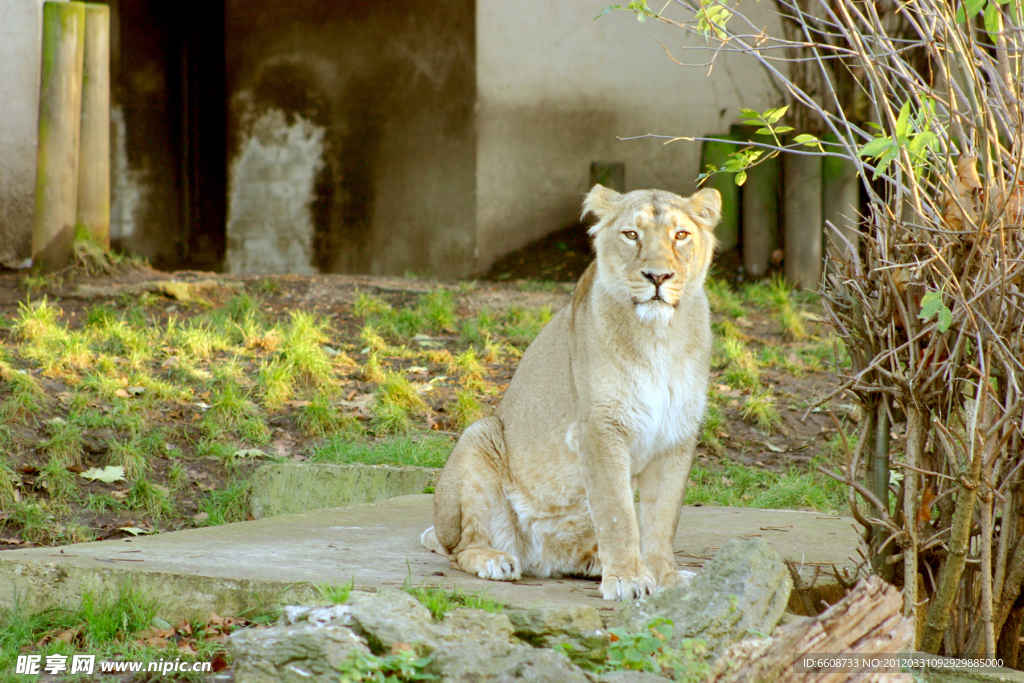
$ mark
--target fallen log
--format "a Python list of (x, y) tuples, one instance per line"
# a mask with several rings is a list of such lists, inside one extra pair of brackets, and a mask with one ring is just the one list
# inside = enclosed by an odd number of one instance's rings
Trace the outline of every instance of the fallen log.
[(853, 671), (825, 668), (804, 672), (798, 664), (808, 655), (895, 655), (913, 646), (914, 626), (912, 619), (902, 617), (903, 598), (898, 590), (873, 575), (859, 582), (847, 596), (816, 617), (809, 617), (777, 628), (773, 637), (740, 641), (729, 647), (716, 662), (708, 679), (709, 683), (912, 683), (912, 676), (893, 669), (882, 671)]

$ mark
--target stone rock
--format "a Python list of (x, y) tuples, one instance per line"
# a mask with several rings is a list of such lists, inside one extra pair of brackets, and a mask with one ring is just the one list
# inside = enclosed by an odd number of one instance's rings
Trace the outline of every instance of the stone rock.
[(234, 663), (234, 680), (238, 683), (334, 683), (338, 680), (338, 667), (355, 652), (370, 653), (366, 641), (347, 627), (339, 625), (318, 626), (309, 622), (295, 625), (261, 629), (246, 629), (231, 635), (227, 641)]
[(434, 650), (439, 644), (438, 633), (429, 610), (409, 594), (396, 589), (384, 588), (372, 594), (354, 592), (349, 596), (348, 605), (351, 609), (352, 628), (355, 632), (364, 637), (374, 651), (390, 653), (393, 645), (401, 643), (411, 645), (418, 654), (425, 655)]
[(523, 682), (546, 683), (589, 683), (588, 676), (565, 656), (550, 650), (536, 649), (528, 646), (507, 644), (492, 641), (481, 643), (460, 643), (442, 647), (435, 651), (426, 671), (439, 676), (448, 683), (502, 683)]
[(632, 671), (620, 671), (600, 675), (598, 678), (598, 683), (670, 683), (670, 680), (654, 674), (646, 672)]
[(609, 621), (609, 627), (620, 627), (632, 631), (642, 631), (652, 619), (663, 618), (672, 620), (674, 627), (671, 645), (678, 645), (682, 639), (698, 638), (706, 641), (711, 658), (720, 653), (733, 642), (750, 635), (769, 634), (778, 622), (785, 610), (792, 587), (792, 580), (783, 559), (762, 539), (756, 538), (746, 541), (732, 540), (723, 545), (716, 555), (692, 581), (688, 587), (672, 587), (627, 605)]
[(349, 625), (351, 621), (352, 608), (347, 605), (331, 605), (329, 606), (285, 606), (282, 614), (277, 621), (278, 625), (287, 626), (303, 623), (319, 626), (323, 626), (334, 623), (334, 624)]
[(446, 642), (475, 642), (494, 641), (506, 644), (510, 643), (514, 630), (513, 625), (504, 613), (489, 613), (482, 610), (466, 608), (458, 608), (447, 613), (442, 621), (434, 624), (436, 634), (439, 639)]
[(572, 606), (546, 607), (526, 609), (520, 608), (509, 608), (504, 611), (515, 629), (516, 636), (536, 647), (553, 648), (562, 644), (569, 646), (568, 655), (575, 663), (601, 663), (605, 661), (610, 639), (596, 610), (589, 606), (574, 605)]

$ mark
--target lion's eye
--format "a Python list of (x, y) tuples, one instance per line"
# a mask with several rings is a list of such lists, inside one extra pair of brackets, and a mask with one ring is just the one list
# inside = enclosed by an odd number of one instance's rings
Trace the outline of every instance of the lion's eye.
[(622, 233), (627, 239), (632, 240), (637, 240), (638, 236), (637, 232), (631, 230), (629, 231), (625, 231)]
[(684, 240), (690, 236), (689, 232), (684, 231), (680, 230), (675, 235), (675, 239), (679, 241)]

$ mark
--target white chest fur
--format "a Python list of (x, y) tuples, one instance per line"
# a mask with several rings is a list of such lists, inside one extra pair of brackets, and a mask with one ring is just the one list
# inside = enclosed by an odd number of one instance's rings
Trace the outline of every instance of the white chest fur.
[(698, 433), (706, 405), (707, 385), (707, 372), (695, 362), (673, 363), (663, 356), (663, 360), (640, 364), (628, 373), (621, 394), (621, 420), (632, 436), (630, 450), (633, 474), (642, 471), (653, 457), (675, 449)]

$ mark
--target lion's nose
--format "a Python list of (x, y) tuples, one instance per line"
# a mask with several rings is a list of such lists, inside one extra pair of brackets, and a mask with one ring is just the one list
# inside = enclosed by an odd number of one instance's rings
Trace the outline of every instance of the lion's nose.
[(670, 272), (664, 273), (660, 273), (649, 271), (642, 271), (642, 275), (653, 283), (657, 289), (661, 284), (673, 277), (674, 273)]

